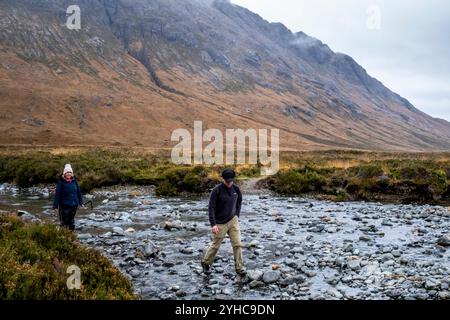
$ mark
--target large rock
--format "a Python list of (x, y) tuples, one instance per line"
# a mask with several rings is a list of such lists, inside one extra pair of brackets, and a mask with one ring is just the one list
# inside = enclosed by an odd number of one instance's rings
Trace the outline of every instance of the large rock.
[(125, 234), (124, 230), (120, 227), (113, 227), (113, 234), (115, 235), (124, 236)]
[(141, 275), (141, 272), (137, 269), (133, 269), (128, 273), (134, 278), (135, 278)]
[(247, 273), (248, 278), (253, 281), (258, 281), (263, 277), (264, 273), (262, 270), (248, 270)]
[(178, 229), (182, 229), (183, 227), (183, 225), (181, 221), (180, 220), (176, 220), (174, 221), (168, 221), (164, 222), (163, 228), (167, 230)]
[(92, 238), (92, 235), (90, 234), (78, 234), (77, 237), (79, 240), (84, 240)]
[(352, 259), (354, 260), (350, 260), (347, 262), (347, 266), (352, 270), (357, 270), (361, 269), (361, 260), (357, 259)]
[(445, 235), (441, 237), (437, 240), (437, 244), (441, 246), (448, 247), (450, 246), (450, 235)]
[(374, 275), (378, 275), (381, 274), (381, 270), (378, 264), (370, 264), (363, 267), (360, 272), (360, 276), (364, 278), (367, 278)]
[(343, 297), (342, 293), (335, 288), (331, 288), (327, 290), (327, 293), (331, 296), (337, 299), (342, 299)]
[(391, 260), (395, 259), (394, 258), (394, 256), (390, 253), (385, 253), (380, 256), (379, 256), (378, 260), (384, 262)]
[(373, 239), (369, 236), (367, 235), (361, 235), (359, 238), (360, 241), (369, 242)]
[(257, 240), (252, 240), (249, 244), (248, 246), (251, 247), (257, 247), (259, 245), (259, 241)]
[(149, 241), (149, 243), (145, 246), (144, 251), (144, 256), (147, 258), (154, 257), (158, 254), (159, 250), (157, 246), (151, 241)]
[(37, 222), (41, 221), (41, 220), (32, 214), (26, 211), (22, 210), (18, 210), (17, 215), (22, 219), (25, 221), (32, 222)]
[(430, 290), (436, 290), (440, 288), (441, 284), (441, 282), (439, 280), (431, 278), (430, 278), (426, 280), (424, 284), (425, 289)]
[(193, 253), (195, 249), (192, 247), (185, 247), (187, 248), (182, 248), (180, 251), (181, 253), (186, 254), (193, 254)]
[(125, 229), (125, 233), (134, 233), (135, 231), (135, 229), (130, 227), (130, 229), (129, 227), (126, 231)]
[(266, 271), (263, 275), (263, 281), (268, 284), (274, 283), (278, 281), (280, 279), (281, 275), (281, 273), (277, 270), (268, 270), (270, 271)]

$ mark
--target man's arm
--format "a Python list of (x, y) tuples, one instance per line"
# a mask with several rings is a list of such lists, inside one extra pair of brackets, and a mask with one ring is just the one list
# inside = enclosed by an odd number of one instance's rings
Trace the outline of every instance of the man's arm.
[(59, 203), (61, 191), (61, 181), (58, 181), (56, 186), (54, 200), (53, 205), (53, 209), (57, 209), (59, 207)]
[(240, 217), (242, 201), (242, 194), (239, 188), (237, 188), (238, 197), (236, 207), (236, 216), (239, 217)]
[(212, 227), (213, 227), (216, 225), (215, 214), (215, 210), (217, 202), (217, 197), (218, 193), (217, 188), (214, 188), (211, 193), (210, 196), (208, 209), (209, 213), (209, 220)]

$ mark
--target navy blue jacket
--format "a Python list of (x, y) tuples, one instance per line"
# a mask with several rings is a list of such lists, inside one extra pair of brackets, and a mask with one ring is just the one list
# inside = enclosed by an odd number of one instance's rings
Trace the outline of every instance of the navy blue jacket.
[(76, 179), (74, 178), (70, 183), (61, 176), (57, 184), (55, 192), (55, 196), (53, 206), (54, 210), (61, 206), (62, 207), (71, 207), (84, 205), (83, 204), (82, 194), (80, 188)]
[(238, 186), (233, 184), (231, 188), (228, 188), (223, 182), (214, 188), (211, 193), (209, 201), (209, 218), (211, 226), (215, 226), (217, 224), (224, 224), (228, 222), (235, 216), (239, 217), (241, 209), (242, 199), (242, 194)]

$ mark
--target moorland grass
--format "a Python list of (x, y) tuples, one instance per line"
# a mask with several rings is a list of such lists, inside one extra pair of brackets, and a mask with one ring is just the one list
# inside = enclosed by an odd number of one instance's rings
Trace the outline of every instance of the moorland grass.
[[(95, 250), (81, 245), (77, 242), (75, 234), (68, 230), (52, 224), (38, 223), (27, 223), (12, 214), (0, 214), (0, 300), (55, 300), (78, 299), (136, 299), (131, 283), (108, 259)], [(79, 267), (81, 271), (81, 288), (72, 290), (67, 287), (67, 280), (69, 276), (67, 269), (71, 264)]]
[[(450, 153), (396, 153), (360, 151), (329, 150), (309, 152), (282, 152), (280, 158), (280, 170), (276, 175), (266, 178), (262, 183), (274, 192), (285, 195), (321, 194), (329, 196), (332, 200), (393, 200), (430, 202), (441, 201), (447, 202), (450, 197), (449, 183), (450, 173)], [(199, 194), (208, 192), (213, 186), (220, 182), (220, 173), (226, 166), (201, 166), (175, 165), (170, 160), (169, 154), (148, 152), (140, 150), (86, 148), (73, 150), (69, 148), (64, 152), (56, 152), (50, 148), (38, 149), (22, 149), (0, 148), (0, 182), (13, 182), (24, 188), (41, 183), (55, 183), (65, 163), (72, 163), (83, 191), (88, 192), (95, 188), (123, 184), (146, 185), (155, 185), (156, 194), (162, 196), (176, 196), (182, 193), (190, 193)], [(239, 179), (259, 177), (260, 165), (238, 165), (232, 167), (237, 171)]]

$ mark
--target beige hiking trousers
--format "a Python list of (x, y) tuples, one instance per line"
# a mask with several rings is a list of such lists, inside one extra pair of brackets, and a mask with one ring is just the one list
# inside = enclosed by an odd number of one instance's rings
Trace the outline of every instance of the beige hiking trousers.
[(211, 243), (204, 257), (203, 262), (208, 265), (212, 265), (215, 257), (223, 241), (227, 234), (230, 238), (231, 244), (232, 245), (235, 263), (235, 270), (239, 272), (243, 270), (242, 247), (241, 241), (239, 220), (237, 216), (236, 216), (225, 224), (217, 224), (219, 231), (216, 235), (214, 235)]

